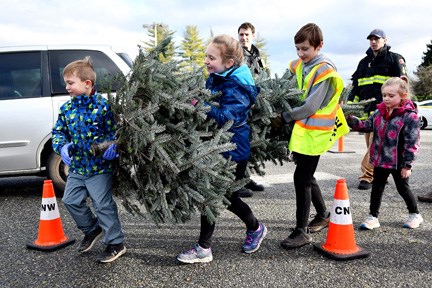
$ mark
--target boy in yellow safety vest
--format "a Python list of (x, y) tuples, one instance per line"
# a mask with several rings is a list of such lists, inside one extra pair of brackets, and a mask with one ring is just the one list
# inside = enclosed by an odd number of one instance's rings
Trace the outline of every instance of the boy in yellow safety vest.
[[(330, 216), (322, 196), (320, 188), (314, 176), (321, 155), (329, 150), (333, 145), (336, 139), (350, 131), (338, 103), (340, 95), (343, 89), (343, 81), (337, 72), (334, 64), (322, 54), (319, 53), (323, 45), (323, 35), (321, 30), (316, 24), (310, 23), (302, 27), (294, 37), (295, 45), (299, 59), (293, 60), (290, 64), (290, 71), (296, 75), (298, 88), (303, 90), (303, 104), (281, 114), (281, 121), (286, 124), (294, 121), (294, 126), (289, 144), (289, 149), (293, 154), (296, 164), (294, 175), (294, 183), (296, 194), (296, 227), (286, 239), (281, 242), (281, 246), (286, 249), (298, 248), (310, 243), (312, 239), (309, 233), (317, 232), (327, 227), (329, 222)], [(315, 207), (316, 215), (308, 225), (311, 201)], [(274, 129), (275, 124), (279, 121), (272, 121)]]

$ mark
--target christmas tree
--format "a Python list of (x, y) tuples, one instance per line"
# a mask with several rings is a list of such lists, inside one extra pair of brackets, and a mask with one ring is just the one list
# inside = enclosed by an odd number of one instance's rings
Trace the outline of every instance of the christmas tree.
[[(158, 55), (164, 52), (164, 45), (171, 42), (168, 37), (153, 50), (146, 55), (142, 49), (134, 62), (130, 75), (115, 97), (109, 97), (118, 123), (118, 142), (120, 155), (115, 177), (114, 193), (122, 199), (124, 205), (130, 212), (145, 216), (149, 215), (157, 223), (169, 222), (174, 223), (185, 222), (198, 213), (205, 214), (212, 223), (223, 208), (230, 204), (225, 195), (238, 190), (250, 180), (234, 180), (235, 163), (223, 157), (221, 153), (235, 149), (235, 144), (230, 142), (233, 133), (228, 132), (232, 122), (219, 129), (215, 121), (207, 118), (208, 107), (203, 102), (213, 103), (217, 96), (205, 89), (205, 79), (201, 69), (197, 68), (185, 72), (179, 61), (160, 62)], [(269, 119), (298, 104), (300, 92), (293, 88), (295, 81), (287, 71), (282, 78), (271, 79), (265, 75), (256, 81), (261, 90), (257, 102), (250, 112), (252, 154), (251, 165), (252, 170), (260, 174), (264, 173), (265, 161), (271, 161), (281, 163), (287, 159), (287, 148), (288, 140), (283, 133), (272, 133)], [(200, 99), (196, 106), (190, 103), (194, 99)]]
[(162, 64), (155, 56), (163, 52), (163, 45), (170, 40), (167, 40), (146, 56), (142, 49), (135, 61), (129, 78), (111, 101), (113, 110), (118, 119), (118, 139), (120, 155), (116, 178), (115, 193), (121, 197), (126, 208), (130, 211), (144, 215), (147, 211), (156, 223), (171, 222), (175, 223), (188, 221), (192, 215), (198, 212), (203, 213), (213, 222), (219, 210), (229, 204), (225, 195), (240, 188), (244, 184), (235, 182), (233, 172), (236, 164), (223, 157), (221, 153), (236, 148), (230, 141), (232, 135), (228, 131), (230, 124), (219, 129), (214, 121), (207, 119), (206, 114), (208, 108), (200, 103), (194, 107), (190, 102), (195, 96), (210, 103), (216, 95), (212, 95), (205, 90), (202, 71), (196, 70), (191, 72), (179, 71), (179, 62), (171, 61)]
[(352, 84), (348, 84), (344, 89), (340, 97), (340, 100), (341, 106), (344, 112), (345, 117), (348, 117), (349, 115), (353, 115), (357, 117), (363, 117), (365, 107), (377, 99), (373, 98), (367, 100), (357, 101), (359, 102), (348, 101), (349, 96), (353, 88)]
[(293, 125), (285, 125), (282, 130), (274, 131), (271, 127), (271, 118), (278, 116), (285, 111), (290, 111), (292, 107), (299, 106), (302, 102), (301, 97), (302, 91), (296, 88), (296, 77), (287, 69), (280, 79), (276, 74), (275, 78), (271, 78), (264, 72), (258, 75), (255, 84), (261, 88), (260, 93), (257, 98), (257, 101), (250, 111), (249, 118), (251, 129), (251, 156), (249, 162), (249, 168), (254, 172), (260, 175), (265, 175), (265, 163), (269, 161), (282, 165), (286, 161), (290, 161), (288, 147), (289, 139)]

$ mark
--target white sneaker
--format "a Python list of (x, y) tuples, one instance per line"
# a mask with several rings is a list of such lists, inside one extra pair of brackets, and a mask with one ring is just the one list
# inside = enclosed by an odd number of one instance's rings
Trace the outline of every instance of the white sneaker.
[(420, 227), (419, 226), (423, 221), (423, 219), (421, 215), (416, 213), (410, 213), (407, 220), (403, 225), (404, 228), (408, 228), (413, 229)]
[(365, 221), (360, 225), (360, 229), (365, 230), (372, 230), (372, 229), (380, 227), (380, 222), (379, 224), (378, 218), (371, 215), (368, 215)]
[(181, 254), (177, 255), (177, 260), (183, 263), (189, 263), (187, 264), (198, 263), (207, 263), (212, 261), (213, 260), (211, 248), (203, 249), (197, 242), (191, 249), (181, 253)]

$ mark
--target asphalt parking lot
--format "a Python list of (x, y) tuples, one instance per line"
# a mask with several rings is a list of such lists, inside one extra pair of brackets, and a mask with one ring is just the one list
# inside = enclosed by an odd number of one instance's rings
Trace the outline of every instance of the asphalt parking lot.
[[(26, 249), (26, 244), (36, 239), (38, 230), (43, 177), (0, 178), (0, 215), (2, 232), (0, 236), (0, 287), (7, 287), (430, 287), (432, 280), (432, 204), (419, 202), (419, 209), (425, 221), (419, 228), (413, 230), (401, 228), (408, 215), (404, 202), (396, 191), (392, 180), (388, 183), (383, 199), (380, 217), (381, 228), (371, 231), (359, 231), (358, 226), (368, 213), (369, 201), (369, 191), (357, 190), (360, 163), (365, 147), (363, 136), (354, 131), (344, 138), (343, 153), (327, 153), (322, 156), (316, 175), (328, 207), (332, 205), (336, 181), (343, 178), (347, 183), (356, 243), (371, 254), (368, 258), (345, 261), (336, 261), (325, 257), (313, 249), (312, 245), (289, 251), (281, 248), (279, 242), (287, 237), (295, 223), (295, 197), (292, 179), (294, 166), (291, 162), (281, 166), (268, 165), (264, 177), (253, 177), (256, 181), (265, 185), (266, 190), (244, 200), (250, 205), (258, 219), (267, 225), (269, 232), (259, 251), (250, 255), (243, 254), (241, 250), (245, 229), (240, 220), (227, 211), (223, 211), (218, 220), (213, 243), (213, 262), (206, 264), (180, 265), (175, 259), (176, 254), (190, 247), (199, 235), (199, 217), (181, 225), (164, 224), (159, 227), (147, 219), (131, 215), (120, 206), (120, 215), (126, 239), (127, 253), (117, 261), (109, 264), (97, 264), (96, 257), (105, 247), (99, 242), (90, 253), (79, 255), (77, 251), (78, 243), (54, 252), (44, 252)], [(432, 187), (432, 130), (421, 130), (421, 149), (416, 161), (410, 181), (413, 192), (418, 195), (429, 192)], [(66, 236), (80, 241), (82, 236), (58, 198), (62, 222)], [(314, 243), (326, 242), (327, 230), (312, 235)], [(332, 152), (339, 152), (336, 145)]]

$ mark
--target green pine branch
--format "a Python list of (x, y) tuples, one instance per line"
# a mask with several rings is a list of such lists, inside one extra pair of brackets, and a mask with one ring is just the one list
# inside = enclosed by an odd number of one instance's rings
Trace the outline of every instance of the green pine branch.
[[(198, 212), (203, 213), (213, 222), (222, 208), (229, 206), (226, 196), (233, 188), (241, 186), (234, 179), (235, 166), (230, 159), (225, 159), (220, 153), (235, 149), (235, 144), (230, 142), (232, 135), (228, 130), (232, 122), (218, 129), (216, 122), (207, 118), (208, 106), (202, 105), (204, 101), (213, 102), (216, 96), (205, 90), (205, 80), (201, 70), (181, 71), (179, 63), (174, 61), (163, 63), (156, 57), (164, 47), (158, 47), (146, 55), (142, 50), (135, 61), (128, 79), (117, 93), (116, 97), (110, 99), (119, 125), (118, 133), (120, 157), (116, 173), (114, 189), (115, 194), (121, 197), (123, 204), (130, 212), (145, 216), (149, 216), (157, 223), (173, 222), (171, 223), (185, 222)], [(199, 97), (200, 101), (195, 107), (191, 104), (191, 100)], [(162, 45), (170, 41), (162, 41)]]
[(256, 104), (252, 108), (249, 115), (250, 119), (251, 133), (251, 156), (249, 162), (249, 169), (261, 176), (265, 174), (265, 163), (269, 161), (281, 165), (285, 162), (290, 161), (288, 147), (289, 137), (291, 128), (287, 125), (284, 129), (283, 134), (273, 134), (270, 126), (271, 118), (275, 117), (285, 111), (290, 111), (294, 107), (301, 105), (301, 99), (302, 91), (297, 89), (295, 76), (288, 69), (280, 79), (276, 74), (275, 78), (270, 78), (264, 73), (259, 74), (256, 80), (256, 85), (261, 88)]

